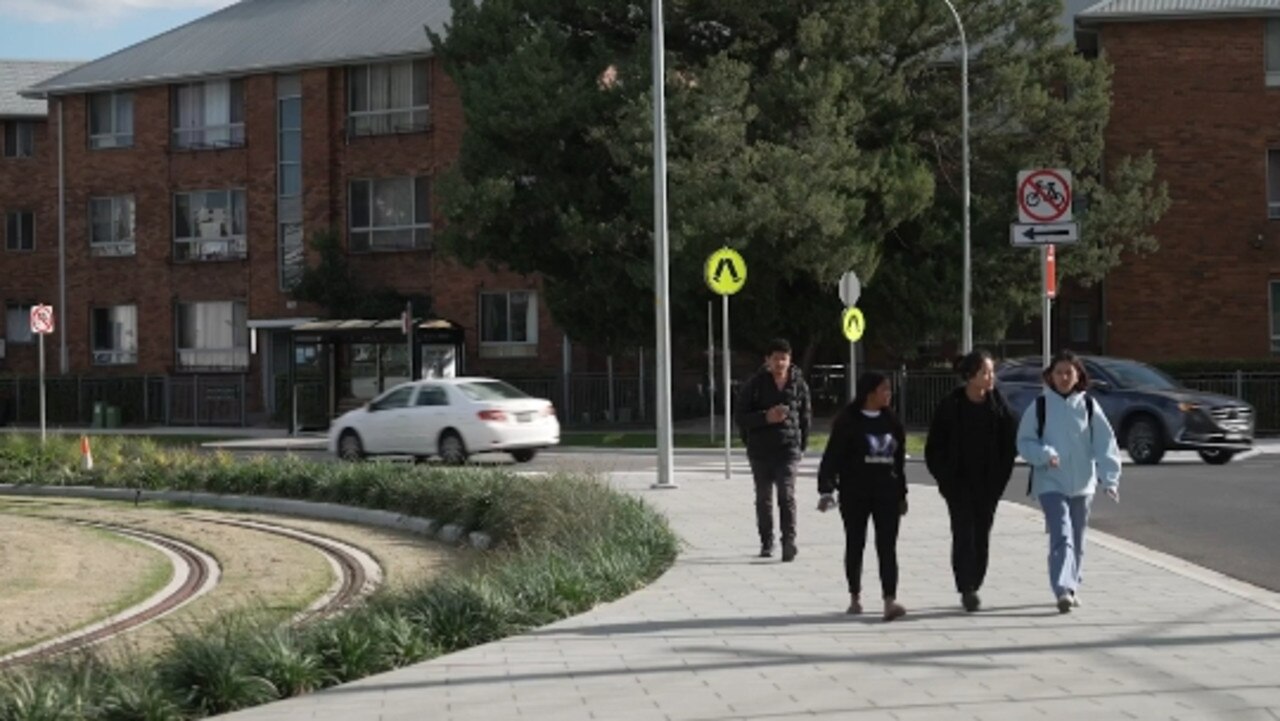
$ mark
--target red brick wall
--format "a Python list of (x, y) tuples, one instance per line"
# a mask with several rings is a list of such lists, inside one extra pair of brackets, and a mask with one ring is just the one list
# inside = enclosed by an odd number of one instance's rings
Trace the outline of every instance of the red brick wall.
[(1108, 24), (1101, 31), (1103, 53), (1114, 67), (1112, 120), (1106, 138), (1109, 165), (1124, 156), (1153, 151), (1160, 179), (1168, 183), (1172, 206), (1154, 230), (1162, 246), (1157, 254), (1143, 258), (1125, 256), (1123, 266), (1111, 274), (1105, 288), (1109, 354), (1147, 359), (1268, 357), (1269, 353), (1268, 281), (1280, 278), (1280, 223), (1267, 220), (1266, 149), (1280, 147), (1280, 88), (1267, 88), (1264, 76), (1264, 21), (1260, 19), (1222, 19), (1218, 20)]
[[(72, 372), (103, 374), (161, 373), (174, 371), (174, 304), (207, 300), (247, 301), (251, 320), (318, 315), (320, 311), (295, 302), (279, 289), (276, 202), (277, 105), (274, 73), (244, 78), (247, 144), (242, 148), (209, 150), (170, 149), (170, 87), (156, 86), (134, 90), (134, 144), (131, 148), (89, 150), (85, 95), (64, 99), (66, 172), (67, 303), (65, 328)], [(433, 62), (432, 129), (424, 133), (348, 139), (345, 134), (345, 68), (320, 68), (303, 71), (303, 214), (307, 239), (324, 228), (337, 227), (346, 235), (346, 195), (350, 178), (425, 175), (436, 181), (457, 157), (463, 130), (463, 115), (457, 89)], [(560, 339), (541, 301), (538, 358), (480, 361), (478, 343), (478, 294), (481, 288), (509, 290), (539, 287), (538, 280), (484, 268), (462, 269), (431, 251), (350, 255), (352, 266), (371, 284), (433, 296), (436, 313), (466, 328), (468, 371), (500, 374), (553, 372), (560, 367)], [(0, 255), (4, 299), (57, 301), (57, 150), (46, 126), (37, 136), (37, 157), (23, 160), (0, 159), (0, 209), (34, 206), (37, 212), (37, 252)], [(247, 192), (248, 259), (234, 261), (183, 263), (173, 262), (173, 194), (183, 190), (242, 188)], [(130, 303), (138, 306), (139, 358), (137, 365), (112, 368), (92, 367), (89, 324), (91, 308)], [(137, 255), (117, 258), (90, 256), (89, 198), (132, 193), (136, 202)], [(12, 347), (0, 370), (34, 371), (34, 348)], [(445, 219), (433, 207), (433, 224), (440, 229)], [(49, 367), (56, 370), (56, 349)], [(255, 376), (259, 357), (251, 359)]]

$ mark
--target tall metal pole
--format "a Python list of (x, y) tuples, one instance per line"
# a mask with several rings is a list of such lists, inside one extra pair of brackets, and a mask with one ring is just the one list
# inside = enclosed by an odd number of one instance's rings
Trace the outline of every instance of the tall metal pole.
[(731, 419), (731, 387), (730, 336), (729, 311), (729, 295), (723, 295), (722, 300), (723, 374), (724, 424), (725, 480), (731, 479), (731, 435), (730, 431)]
[(962, 122), (963, 208), (963, 270), (962, 327), (962, 349), (966, 354), (973, 349), (973, 335), (971, 297), (971, 272), (970, 198), (969, 97), (968, 66), (968, 51), (967, 40), (963, 24), (959, 14), (951, 0), (943, 0), (950, 10), (957, 24), (961, 45)]
[(1052, 300), (1048, 295), (1049, 280), (1048, 275), (1049, 271), (1048, 260), (1049, 246), (1041, 246), (1040, 250), (1041, 270), (1042, 281), (1041, 285), (1042, 305), (1042, 367), (1047, 367), (1052, 356), (1051, 347), (1051, 334), (1052, 330), (1051, 317)]
[(676, 488), (673, 478), (673, 447), (671, 402), (672, 384), (669, 321), (667, 183), (665, 109), (665, 56), (662, 0), (653, 0), (652, 27), (654, 142), (654, 237), (656, 340), (656, 377), (657, 479), (654, 488)]
[(715, 375), (714, 324), (713, 301), (708, 301), (708, 362), (707, 389), (709, 405), (709, 419), (710, 441), (714, 444), (716, 427), (715, 410), (715, 394), (716, 386)]

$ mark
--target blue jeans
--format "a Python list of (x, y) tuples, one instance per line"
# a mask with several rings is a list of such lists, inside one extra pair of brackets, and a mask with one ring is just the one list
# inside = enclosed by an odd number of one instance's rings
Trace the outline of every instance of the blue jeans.
[(1050, 584), (1055, 597), (1073, 593), (1078, 589), (1082, 579), (1082, 566), (1085, 544), (1085, 538), (1092, 495), (1069, 496), (1054, 491), (1038, 496), (1044, 513), (1049, 542), (1048, 566)]

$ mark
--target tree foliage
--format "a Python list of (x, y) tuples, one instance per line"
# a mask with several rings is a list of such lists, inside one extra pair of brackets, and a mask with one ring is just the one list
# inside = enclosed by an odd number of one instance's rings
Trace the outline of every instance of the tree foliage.
[[(779, 333), (802, 345), (838, 342), (837, 278), (851, 268), (862, 278), (871, 339), (896, 356), (909, 356), (922, 341), (958, 339), (962, 277), (960, 95), (956, 25), (941, 0), (674, 0), (665, 4), (672, 333), (691, 342), (705, 335), (703, 259), (724, 244), (741, 250), (750, 267), (748, 286), (734, 298), (736, 335), (754, 342)], [(492, 263), (543, 276), (550, 311), (573, 338), (608, 349), (648, 344), (654, 335), (652, 76), (648, 3), (611, 0), (454, 0), (452, 25), (432, 42), (461, 95), (467, 126), (459, 162), (443, 185), (446, 249), (467, 263)], [(1168, 205), (1149, 158), (1122, 161), (1102, 176), (1103, 136), (1109, 113), (1109, 67), (1080, 56), (1060, 37), (1058, 0), (958, 0), (971, 51), (972, 234), (976, 335), (996, 339), (1036, 310), (1038, 253), (1009, 247), (1008, 224), (1015, 216), (1014, 177), (1020, 167), (1068, 167), (1077, 175), (1077, 196), (1088, 198), (1080, 246), (1060, 253), (1062, 274), (1091, 284), (1119, 262), (1122, 250), (1152, 251), (1156, 245), (1146, 231)]]
[(317, 258), (316, 263), (305, 268), (298, 282), (291, 291), (291, 296), (296, 300), (315, 304), (323, 308), (326, 317), (336, 319), (385, 319), (399, 317), (407, 302), (412, 301), (415, 315), (429, 314), (431, 309), (431, 298), (421, 295), (405, 295), (391, 288), (370, 286), (361, 281), (351, 267), (346, 251), (342, 246), (340, 233), (331, 229), (313, 233), (311, 244)]

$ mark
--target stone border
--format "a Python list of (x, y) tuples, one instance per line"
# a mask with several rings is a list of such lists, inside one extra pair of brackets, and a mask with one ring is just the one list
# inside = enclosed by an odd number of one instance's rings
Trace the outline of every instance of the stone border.
[(480, 531), (467, 532), (463, 525), (445, 524), (433, 519), (425, 519), (389, 511), (359, 508), (330, 503), (245, 495), (228, 495), (190, 491), (160, 491), (120, 488), (104, 488), (88, 486), (63, 486), (0, 484), (0, 495), (11, 496), (80, 498), (129, 502), (162, 501), (201, 507), (266, 513), (312, 519), (344, 522), (420, 535), (451, 545), (469, 546), (477, 550), (487, 550), (493, 546), (491, 535)]

